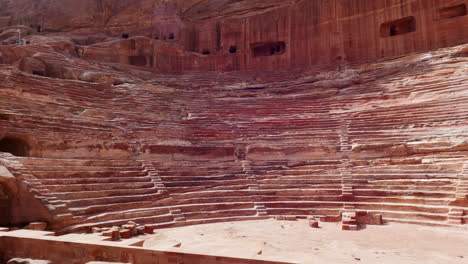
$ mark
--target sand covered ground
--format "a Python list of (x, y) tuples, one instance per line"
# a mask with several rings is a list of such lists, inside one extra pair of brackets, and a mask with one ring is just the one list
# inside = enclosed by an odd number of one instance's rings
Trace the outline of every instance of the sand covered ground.
[(340, 223), (321, 223), (321, 229), (311, 229), (305, 220), (291, 221), (263, 220), (199, 225), (164, 229), (158, 230), (157, 234), (145, 241), (144, 247), (162, 250), (170, 250), (195, 253), (283, 261), (298, 263), (393, 263), (407, 264), (420, 263), (430, 264), (463, 263), (468, 263), (468, 230), (460, 230), (436, 227), (419, 226), (394, 223), (382, 226), (368, 226), (364, 229), (359, 231), (340, 231)]

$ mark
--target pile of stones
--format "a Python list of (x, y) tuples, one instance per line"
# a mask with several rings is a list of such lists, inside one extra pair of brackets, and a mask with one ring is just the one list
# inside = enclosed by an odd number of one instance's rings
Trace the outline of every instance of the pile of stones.
[(136, 224), (135, 222), (129, 221), (128, 223), (120, 226), (107, 227), (101, 228), (97, 227), (93, 227), (91, 231), (93, 233), (99, 233), (104, 236), (110, 237), (112, 241), (116, 241), (122, 239), (128, 239), (135, 236), (146, 234), (154, 234), (155, 226), (150, 224), (142, 225)]

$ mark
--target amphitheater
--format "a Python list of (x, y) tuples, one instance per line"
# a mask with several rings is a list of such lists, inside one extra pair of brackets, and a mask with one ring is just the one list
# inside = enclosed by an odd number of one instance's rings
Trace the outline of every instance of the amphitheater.
[(0, 227), (0, 263), (27, 263), (7, 261), (19, 257), (60, 263), (89, 263), (96, 261), (127, 263), (190, 264), (356, 263), (468, 263), (468, 37), (468, 0), (52, 0), (0, 0)]

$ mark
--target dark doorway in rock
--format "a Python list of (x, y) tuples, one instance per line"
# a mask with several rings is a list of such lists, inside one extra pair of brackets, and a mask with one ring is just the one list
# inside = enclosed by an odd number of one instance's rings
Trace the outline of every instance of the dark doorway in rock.
[(25, 157), (29, 156), (29, 152), (30, 148), (28, 144), (23, 140), (18, 138), (10, 137), (6, 137), (1, 140), (0, 141), (0, 152), (5, 152), (10, 153), (15, 156), (21, 157)]
[(33, 75), (40, 76), (45, 76), (45, 73), (41, 71), (33, 70), (32, 73)]
[(169, 35), (169, 39), (172, 40), (176, 39), (175, 38), (175, 37), (174, 33), (170, 33)]
[(466, 4), (461, 4), (455, 6), (447, 7), (439, 9), (438, 14), (439, 20), (443, 20), (452, 18), (464, 16), (468, 15), (468, 12)]
[(250, 45), (254, 57), (267, 56), (280, 55), (284, 54), (286, 50), (286, 46), (285, 42), (280, 41), (282, 42), (266, 42), (254, 43)]
[(147, 65), (147, 61), (145, 56), (130, 56), (128, 57), (130, 65), (139, 66), (145, 66)]
[(0, 221), (0, 226), (9, 226), (11, 223), (11, 217), (10, 213), (11, 211), (10, 204), (10, 200), (11, 200), (6, 191), (0, 183), (0, 210), (1, 214)]
[(37, 32), (41, 32), (41, 27), (39, 24), (36, 28)]
[(229, 53), (233, 54), (237, 53), (237, 47), (235, 46), (231, 46), (229, 50)]
[(412, 17), (408, 17), (397, 20), (387, 22), (382, 24), (380, 29), (382, 38), (383, 37), (388, 37), (402, 35), (410, 33), (416, 31), (416, 21), (415, 17), (411, 16)]
[(208, 50), (203, 50), (202, 53), (204, 55), (208, 55), (212, 53)]
[(122, 35), (123, 40), (124, 39), (128, 39), (129, 38), (129, 34), (125, 33), (123, 34)]

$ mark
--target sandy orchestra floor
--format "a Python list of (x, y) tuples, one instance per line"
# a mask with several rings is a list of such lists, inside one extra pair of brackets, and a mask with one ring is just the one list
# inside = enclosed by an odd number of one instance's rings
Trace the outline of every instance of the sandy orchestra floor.
[(179, 249), (185, 252), (282, 261), (297, 263), (402, 263), (408, 264), (419, 263), (433, 264), (452, 263), (468, 263), (468, 231), (434, 227), (419, 226), (394, 223), (382, 226), (368, 226), (364, 229), (359, 231), (340, 231), (340, 223), (321, 223), (321, 229), (311, 229), (305, 220), (289, 221), (263, 220), (265, 221), (254, 221), (208, 224), (158, 230), (157, 234), (145, 241), (143, 247), (162, 250), (173, 250), (175, 245), (181, 243)]

